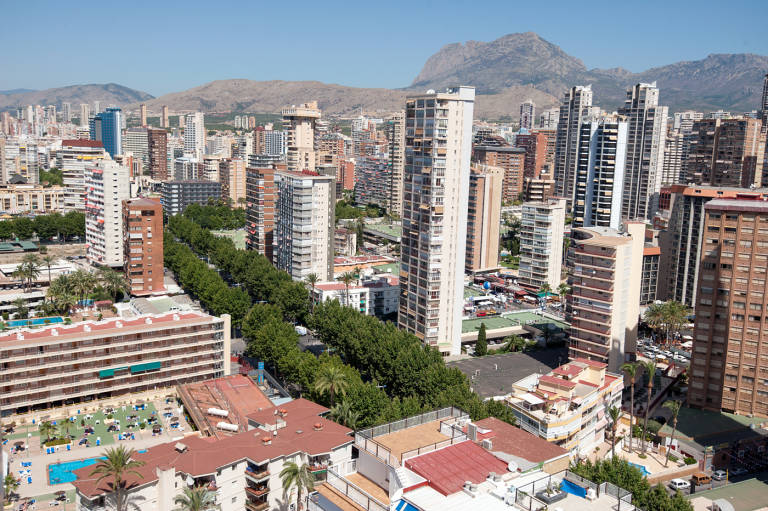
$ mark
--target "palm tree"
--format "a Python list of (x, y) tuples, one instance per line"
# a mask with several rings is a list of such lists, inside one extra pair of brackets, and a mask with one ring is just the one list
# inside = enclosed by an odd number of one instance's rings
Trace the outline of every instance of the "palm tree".
[(96, 278), (90, 273), (84, 270), (78, 270), (71, 275), (71, 286), (79, 300), (85, 300), (95, 287), (96, 283)]
[(47, 268), (48, 274), (48, 278), (49, 288), (52, 282), (51, 275), (51, 266), (56, 262), (56, 258), (52, 255), (49, 254), (42, 257), (42, 264)]
[(26, 302), (23, 298), (19, 298), (13, 301), (16, 319), (26, 319), (29, 315), (29, 309)]
[(112, 298), (113, 304), (116, 300), (118, 293), (128, 293), (130, 289), (128, 283), (123, 274), (110, 268), (101, 268), (99, 271), (99, 279), (103, 288)]
[(346, 306), (350, 306), (350, 299), (349, 288), (350, 284), (356, 280), (355, 275), (351, 272), (344, 272), (339, 279), (345, 284), (346, 292)]
[[(678, 419), (678, 415), (682, 404), (678, 401), (669, 400), (664, 403), (663, 407), (668, 409), (671, 411), (672, 415), (673, 432), (670, 441), (670, 447), (674, 441), (676, 433), (676, 428)], [(665, 461), (665, 468), (668, 464), (669, 458), (669, 454), (668, 452)]]
[(9, 505), (11, 502), (11, 497), (13, 493), (17, 490), (19, 486), (19, 482), (13, 475), (9, 473), (5, 477), (3, 481), (5, 500), (5, 505)]
[(305, 281), (310, 285), (311, 291), (310, 299), (312, 312), (314, 312), (314, 294), (315, 286), (319, 280), (318, 275), (314, 273), (310, 273), (310, 274), (306, 276)]
[(25, 268), (24, 272), (27, 279), (30, 287), (32, 286), (33, 281), (39, 277), (40, 273), (40, 260), (36, 254), (28, 254), (24, 256), (23, 261), (21, 265)]
[(685, 305), (679, 302), (673, 300), (666, 303), (665, 306), (665, 315), (667, 330), (667, 338), (669, 338), (670, 331), (679, 336), (680, 331), (684, 326), (687, 323), (688, 317), (691, 313), (691, 309)]
[(547, 283), (543, 283), (539, 290), (539, 293), (544, 294), (544, 297), (547, 298), (549, 294), (549, 293), (553, 292), (551, 286)]
[(561, 300), (561, 303), (564, 303), (565, 297), (571, 289), (568, 285), (567, 283), (563, 282), (558, 286), (557, 290)]
[(651, 304), (646, 310), (643, 316), (645, 323), (655, 331), (660, 331), (665, 324), (666, 318), (665, 304)]
[(342, 368), (336, 365), (326, 364), (320, 370), (314, 385), (315, 391), (322, 394), (329, 393), (331, 408), (335, 403), (335, 394), (345, 395), (348, 384), (347, 376)]
[(185, 487), (182, 494), (175, 497), (174, 503), (179, 505), (178, 511), (203, 511), (220, 508), (215, 502), (216, 498), (216, 494), (203, 486), (199, 486), (193, 488)]
[(310, 492), (314, 490), (314, 476), (306, 463), (300, 466), (293, 462), (287, 462), (284, 466), (279, 475), (282, 481), (284, 498), (291, 492), (291, 488), (295, 486), (297, 490), (297, 509), (300, 511), (303, 507), (302, 496), (303, 490)]
[(632, 448), (634, 421), (634, 394), (636, 375), (637, 377), (638, 364), (630, 362), (622, 364), (620, 369), (627, 374), (630, 382), (630, 424), (629, 447), (630, 452), (632, 452)]
[(134, 450), (121, 445), (119, 447), (107, 449), (104, 453), (105, 459), (100, 461), (89, 475), (91, 476), (98, 475), (97, 484), (105, 479), (112, 478), (111, 488), (114, 494), (116, 511), (124, 511), (125, 487), (124, 476), (132, 474), (140, 478), (144, 477), (138, 472), (138, 468), (144, 465), (144, 462), (132, 459), (135, 454)]
[(45, 421), (40, 424), (39, 429), (40, 435), (46, 438), (46, 443), (54, 438), (57, 431), (57, 428), (49, 421)]
[(623, 413), (619, 407), (613, 406), (608, 409), (608, 414), (611, 420), (612, 427), (611, 450), (611, 457), (614, 458), (615, 454), (615, 446), (616, 438), (619, 422)]
[(645, 412), (644, 422), (642, 436), (642, 452), (645, 453), (647, 445), (646, 440), (646, 435), (648, 418), (650, 411), (651, 396), (656, 369), (656, 364), (653, 362), (641, 361), (640, 363), (644, 369), (648, 376), (647, 391), (648, 394)]
[(74, 425), (68, 420), (64, 420), (58, 427), (58, 433), (60, 438), (70, 438), (70, 433)]

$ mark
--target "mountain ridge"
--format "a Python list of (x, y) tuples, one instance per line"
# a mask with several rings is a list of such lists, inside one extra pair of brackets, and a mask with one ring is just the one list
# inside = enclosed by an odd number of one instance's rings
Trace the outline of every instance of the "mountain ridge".
[(55, 105), (60, 109), (63, 102), (71, 102), (74, 113), (79, 112), (79, 104), (99, 101), (105, 105), (114, 104), (122, 107), (140, 101), (144, 101), (153, 98), (150, 94), (115, 83), (106, 83), (104, 84), (78, 84), (41, 90), (0, 95), (0, 110), (6, 110), (28, 105)]

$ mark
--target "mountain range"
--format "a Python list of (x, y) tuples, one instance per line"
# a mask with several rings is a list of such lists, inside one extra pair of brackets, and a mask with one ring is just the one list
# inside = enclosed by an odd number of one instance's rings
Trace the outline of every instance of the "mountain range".
[(506, 35), (490, 42), (471, 41), (446, 45), (428, 59), (419, 74), (410, 85), (401, 89), (358, 88), (312, 81), (256, 81), (241, 79), (218, 80), (190, 89), (154, 98), (147, 93), (111, 83), (80, 85), (37, 91), (0, 93), (0, 110), (31, 104), (57, 104), (69, 101), (76, 112), (80, 103), (98, 101), (134, 110), (144, 101), (150, 112), (159, 113), (161, 105), (167, 105), (172, 112), (192, 111), (274, 113), (284, 106), (317, 99), (321, 109), (329, 115), (350, 116), (360, 111), (384, 113), (402, 108), (405, 96), (415, 91), (438, 90), (456, 84), (475, 85), (478, 94), (474, 113), (478, 119), (518, 118), (520, 103), (530, 98), (536, 102), (538, 112), (556, 105), (565, 90), (574, 85), (592, 85), (594, 92), (593, 103), (609, 111), (618, 108), (623, 103), (627, 87), (639, 82), (658, 82), (661, 103), (669, 106), (671, 112), (687, 109), (710, 111), (722, 109), (739, 113), (758, 108), (764, 76), (768, 70), (768, 57), (751, 54), (712, 54), (701, 60), (680, 62), (634, 73), (622, 68), (604, 69), (588, 69), (581, 61), (533, 32)]

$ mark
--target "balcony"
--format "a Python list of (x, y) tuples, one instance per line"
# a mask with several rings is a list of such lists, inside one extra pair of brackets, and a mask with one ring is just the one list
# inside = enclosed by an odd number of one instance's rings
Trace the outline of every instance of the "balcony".
[(256, 497), (261, 497), (269, 493), (269, 487), (266, 485), (262, 485), (264, 486), (254, 487), (246, 486), (246, 493), (251, 496)]
[(246, 500), (246, 504), (245, 505), (246, 509), (253, 511), (262, 511), (266, 510), (270, 506), (268, 502), (255, 503), (248, 500)]

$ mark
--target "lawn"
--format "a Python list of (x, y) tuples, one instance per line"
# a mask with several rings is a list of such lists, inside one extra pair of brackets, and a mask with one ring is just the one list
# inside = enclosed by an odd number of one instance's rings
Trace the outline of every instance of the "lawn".
[(568, 325), (563, 322), (526, 311), (521, 312), (514, 312), (509, 314), (508, 317), (521, 323), (522, 324), (529, 324), (535, 327), (545, 324), (553, 325), (557, 328), (563, 330), (567, 329)]
[[(761, 423), (764, 419), (754, 418), (722, 412), (715, 412), (684, 407), (680, 409), (678, 416), (677, 435), (682, 438), (699, 440), (711, 436), (749, 428), (751, 423)], [(659, 431), (663, 434), (671, 436), (671, 427), (665, 426)]]
[[(69, 434), (75, 437), (75, 445), (84, 435), (85, 428), (81, 425), (81, 421), (84, 421), (86, 425), (93, 427), (94, 433), (89, 436), (91, 446), (95, 445), (95, 438), (100, 437), (101, 441), (101, 445), (109, 445), (115, 443), (116, 433), (106, 431), (109, 424), (105, 424), (106, 416), (102, 410), (93, 414), (90, 420), (85, 419), (85, 414), (78, 415), (71, 427)], [(119, 420), (123, 431), (137, 431), (138, 428), (131, 429), (127, 428), (128, 421), (126, 417), (129, 415), (139, 415), (139, 423), (152, 416), (152, 412), (157, 411), (152, 403), (147, 403), (145, 410), (134, 411), (132, 406), (126, 406), (124, 411), (122, 407), (118, 407), (113, 415), (115, 419)], [(56, 425), (60, 425), (64, 421), (58, 420)], [(95, 424), (98, 420), (99, 424)]]

